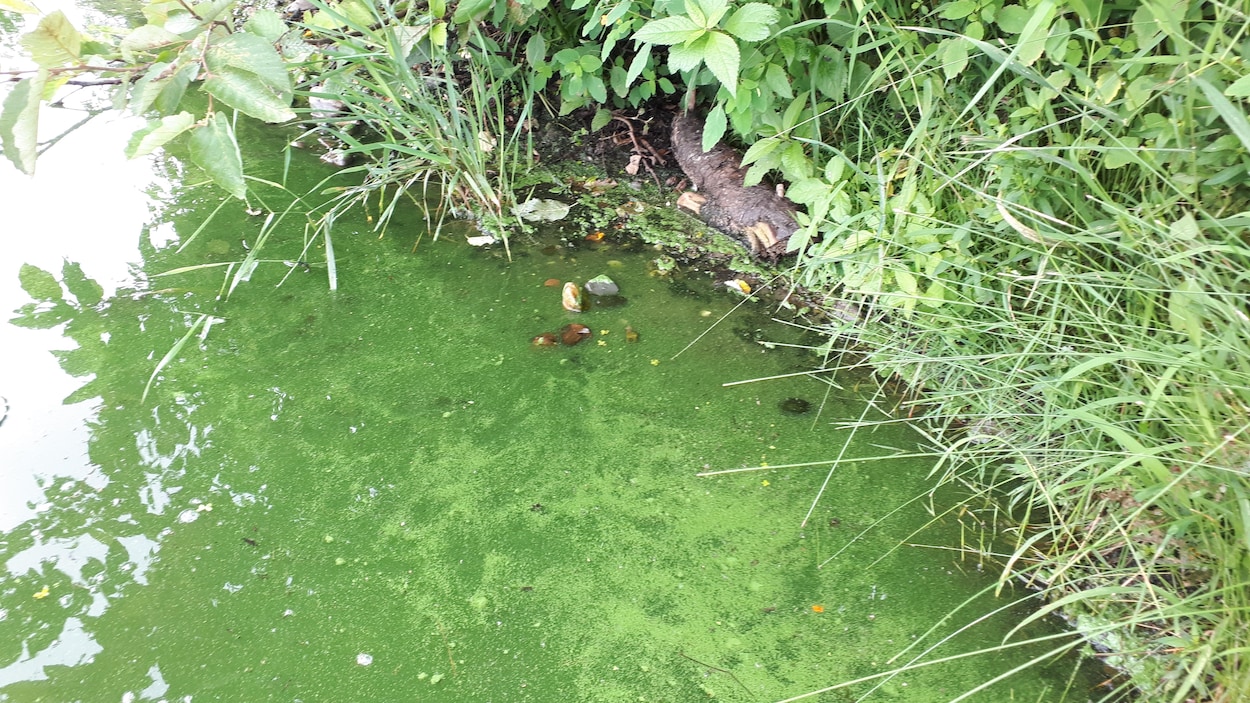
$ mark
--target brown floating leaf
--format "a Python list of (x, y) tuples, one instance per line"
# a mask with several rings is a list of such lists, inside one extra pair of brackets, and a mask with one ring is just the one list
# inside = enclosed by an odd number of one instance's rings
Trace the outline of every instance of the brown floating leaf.
[(555, 346), (558, 340), (556, 335), (552, 333), (544, 333), (535, 337), (531, 340), (531, 344), (536, 347), (544, 347)]
[(592, 334), (590, 328), (585, 325), (577, 323), (571, 323), (560, 329), (560, 341), (569, 346), (575, 345)]

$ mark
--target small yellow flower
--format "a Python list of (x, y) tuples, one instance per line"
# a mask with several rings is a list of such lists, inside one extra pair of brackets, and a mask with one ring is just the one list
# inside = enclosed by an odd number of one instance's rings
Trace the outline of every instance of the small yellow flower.
[(657, 359), (653, 359), (649, 362), (654, 366), (658, 366), (661, 362)]
[(599, 333), (601, 335), (605, 335), (609, 334), (610, 330), (605, 329), (601, 329)]
[(38, 592), (32, 595), (36, 599), (44, 599), (50, 595), (50, 590), (48, 586), (44, 585), (42, 589)]
[(766, 487), (770, 485), (770, 482), (767, 480), (762, 480), (761, 483), (762, 486)]
[(597, 344), (599, 345), (597, 346), (607, 346), (607, 344), (605, 340), (598, 340)]

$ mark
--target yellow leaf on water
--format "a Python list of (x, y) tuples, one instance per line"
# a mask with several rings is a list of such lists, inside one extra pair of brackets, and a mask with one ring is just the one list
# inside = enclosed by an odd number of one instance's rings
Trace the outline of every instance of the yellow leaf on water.
[(49, 588), (46, 584), (41, 590), (32, 596), (36, 599), (44, 599), (51, 593)]

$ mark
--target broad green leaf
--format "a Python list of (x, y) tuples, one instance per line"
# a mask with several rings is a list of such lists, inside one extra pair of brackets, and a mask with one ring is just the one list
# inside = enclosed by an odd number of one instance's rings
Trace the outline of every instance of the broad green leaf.
[(73, 26), (63, 12), (57, 10), (42, 18), (34, 30), (22, 36), (21, 43), (28, 51), (32, 59), (41, 67), (52, 68), (78, 63), (81, 56), (82, 36)]
[(1224, 95), (1231, 97), (1250, 97), (1250, 74), (1240, 78), (1233, 83), (1224, 91)]
[(256, 8), (243, 27), (244, 31), (254, 34), (272, 43), (277, 42), (279, 38), (288, 31), (289, 27), (278, 13), (269, 8)]
[(647, 22), (633, 36), (634, 40), (655, 44), (665, 45), (684, 44), (701, 36), (705, 30), (697, 25), (688, 18), (683, 16), (675, 16)]
[(295, 114), (290, 108), (293, 95), (287, 68), (270, 43), (253, 34), (234, 34), (211, 45), (206, 52), (205, 59), (208, 75), (203, 85), (204, 90), (223, 102), (249, 115), (268, 122), (279, 122), (294, 119)]
[(766, 138), (756, 142), (749, 147), (742, 160), (742, 165), (749, 165), (755, 163), (765, 156), (779, 148), (784, 143), (783, 140), (776, 138)]
[(38, 13), (38, 9), (22, 0), (0, 0), (0, 9), (5, 9), (23, 14), (34, 14)]
[(737, 83), (739, 68), (739, 51), (736, 41), (724, 33), (718, 32), (709, 32), (704, 55), (704, 61), (713, 74), (732, 95), (736, 95)]
[(717, 26), (728, 10), (728, 0), (688, 0), (686, 4), (688, 12), (695, 3), (700, 6), (705, 17), (705, 21), (700, 23), (702, 26), (710, 29)]
[(1056, 12), (1056, 2), (1043, 2), (1033, 8), (1032, 13), (1020, 36), (1017, 57), (1021, 64), (1029, 67), (1044, 54), (1046, 41), (1050, 33), (1050, 27)]
[(1200, 236), (1201, 230), (1196, 220), (1190, 212), (1186, 212), (1176, 221), (1169, 226), (1169, 233), (1173, 238), (1183, 241), (1192, 241)]
[(895, 269), (893, 272), (895, 281), (899, 288), (905, 293), (910, 296), (915, 296), (918, 291), (918, 287), (917, 280), (911, 272), (904, 269)]
[(525, 53), (528, 63), (533, 66), (537, 66), (545, 60), (547, 48), (545, 38), (540, 31), (531, 36), (526, 45)]
[(610, 110), (599, 108), (596, 112), (592, 120), (591, 127), (591, 132), (597, 132), (608, 124), (612, 119), (612, 114)]
[(966, 43), (961, 37), (954, 37), (943, 40), (938, 54), (946, 81), (953, 79), (965, 70), (968, 64), (968, 48)]
[(779, 13), (775, 8), (767, 4), (753, 2), (745, 4), (731, 15), (724, 27), (727, 32), (745, 41), (753, 42), (765, 40), (770, 34), (769, 26), (779, 22)]
[(145, 24), (133, 30), (120, 41), (119, 48), (125, 61), (131, 63), (136, 63), (140, 60), (135, 54), (142, 53), (156, 53), (168, 46), (187, 41), (180, 36), (155, 25)]
[(446, 12), (446, 0), (431, 0), (428, 4), (430, 15), (436, 18), (440, 18), (444, 16)]
[(1103, 161), (1103, 167), (1110, 169), (1116, 169), (1137, 162), (1139, 158), (1136, 153), (1140, 143), (1140, 139), (1132, 137), (1121, 137), (1118, 144), (1108, 146)]
[(609, 72), (609, 80), (614, 93), (619, 97), (623, 98), (628, 95), (629, 89), (628, 75), (625, 69), (618, 65), (614, 65)]
[(793, 98), (793, 94), (789, 79), (783, 67), (775, 63), (771, 63), (767, 66), (764, 77), (765, 84), (778, 96), (784, 99), (789, 100)]
[(548, 222), (561, 220), (569, 214), (571, 205), (552, 199), (533, 198), (516, 206), (515, 211), (520, 218), (529, 221)]
[(214, 182), (236, 198), (243, 199), (246, 194), (246, 186), (243, 175), (241, 158), (237, 142), (229, 121), (223, 113), (218, 112), (209, 117), (206, 124), (195, 129), (192, 133), (190, 143), (190, 154), (192, 161), (202, 168)]
[(1029, 11), (1024, 7), (1020, 5), (1005, 5), (999, 9), (995, 18), (995, 22), (999, 27), (1003, 31), (1010, 34), (1020, 34), (1024, 29), (1030, 16)]
[(825, 180), (818, 178), (808, 178), (793, 183), (786, 193), (787, 198), (799, 204), (808, 205), (814, 204), (819, 200), (827, 198), (831, 196), (833, 189)]
[(938, 14), (941, 18), (949, 20), (957, 20), (962, 19), (970, 15), (977, 10), (978, 4), (975, 0), (956, 0), (946, 4), (939, 8)]
[(597, 75), (586, 75), (585, 80), (586, 90), (596, 102), (602, 104), (607, 102), (607, 89), (602, 79)]
[(492, 8), (492, 0), (462, 0), (457, 3), (455, 11), (452, 18), (453, 23), (458, 24), (465, 24), (474, 21), (481, 20)]
[(33, 176), (37, 154), (37, 134), (39, 111), (42, 95), (48, 76), (46, 70), (41, 69), (35, 76), (19, 81), (6, 98), (0, 113), (0, 139), (3, 143), (4, 154), (20, 171)]
[(721, 139), (727, 130), (727, 117), (723, 105), (718, 104), (706, 115), (702, 138), (702, 150), (708, 153)]
[(195, 125), (195, 116), (186, 111), (149, 122), (147, 126), (134, 133), (131, 138), (125, 150), (126, 158), (134, 158), (147, 155), (189, 129)]
[(699, 38), (693, 46), (673, 45), (669, 50), (669, 59), (668, 64), (671, 70), (679, 72), (695, 70), (703, 62), (703, 48), (706, 43), (705, 38)]
[(24, 263), (19, 269), (19, 282), (23, 290), (35, 300), (40, 301), (53, 302), (63, 300), (64, 295), (61, 285), (54, 275), (33, 265)]

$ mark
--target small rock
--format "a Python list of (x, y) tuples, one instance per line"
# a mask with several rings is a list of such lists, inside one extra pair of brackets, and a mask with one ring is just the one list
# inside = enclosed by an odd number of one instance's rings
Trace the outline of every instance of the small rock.
[(619, 294), (619, 287), (614, 281), (605, 275), (601, 275), (586, 281), (584, 286), (585, 291), (593, 295), (602, 296), (607, 296)]

